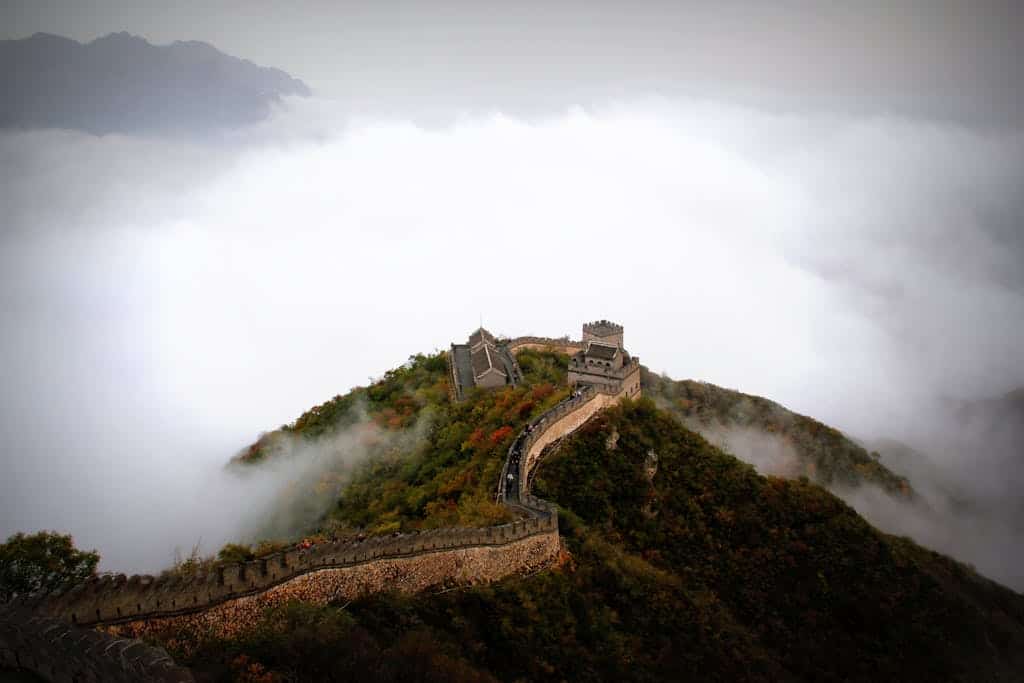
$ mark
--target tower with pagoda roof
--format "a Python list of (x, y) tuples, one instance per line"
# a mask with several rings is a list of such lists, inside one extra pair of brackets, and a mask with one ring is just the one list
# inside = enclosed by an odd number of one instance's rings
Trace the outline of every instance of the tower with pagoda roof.
[(473, 387), (492, 388), (518, 384), (520, 378), (520, 371), (514, 358), (505, 345), (499, 342), (489, 331), (481, 327), (469, 335), (466, 344), (451, 344), (450, 360), (451, 378), (456, 399), (464, 398), (468, 390)]
[(620, 325), (604, 319), (583, 324), (582, 333), (582, 340), (584, 347), (570, 358), (568, 370), (568, 383), (573, 386), (582, 385), (591, 386), (604, 393), (623, 394), (631, 398), (638, 398), (641, 392), (640, 383), (640, 366), (639, 359), (630, 355), (624, 348), (624, 328)]

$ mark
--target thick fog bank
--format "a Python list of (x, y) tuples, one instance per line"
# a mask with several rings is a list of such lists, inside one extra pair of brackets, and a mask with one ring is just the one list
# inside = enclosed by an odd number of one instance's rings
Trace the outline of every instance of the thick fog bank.
[[(876, 448), (881, 462), (898, 474), (908, 477), (914, 489), (914, 497), (894, 496), (871, 483), (856, 487), (836, 486), (830, 489), (878, 528), (888, 533), (910, 537), (922, 545), (970, 564), (983, 574), (1019, 591), (1024, 590), (1024, 507), (1018, 494), (1024, 459), (1020, 440), (1015, 455), (987, 453), (997, 442), (983, 434), (973, 434), (974, 441), (957, 440), (959, 448), (936, 449), (927, 455), (898, 442), (882, 441), (866, 444), (869, 449)], [(697, 431), (720, 448), (751, 464), (762, 474), (793, 478), (807, 474), (807, 464), (785, 438), (759, 430), (687, 421), (686, 426)]]
[(270, 495), (222, 480), (221, 466), (240, 447), (305, 410), (402, 362), (412, 353), (445, 347), (482, 322), (498, 334), (577, 334), (582, 320), (607, 317), (626, 324), (626, 345), (652, 369), (761, 394), (854, 434), (904, 437), (919, 421), (915, 410), (926, 396), (994, 396), (1023, 383), (1024, 280), (1019, 187), (1024, 186), (1024, 144), (1019, 136), (909, 119), (776, 115), (704, 101), (669, 100), (626, 101), (528, 123), (496, 113), (429, 130), (401, 121), (341, 122), (331, 102), (303, 102), (224, 144), (214, 146), (54, 132), (0, 135), (0, 317), (0, 535), (49, 527), (71, 531), (81, 545), (98, 547), (109, 569), (155, 569), (202, 536), (205, 550), (245, 529), (245, 515)]

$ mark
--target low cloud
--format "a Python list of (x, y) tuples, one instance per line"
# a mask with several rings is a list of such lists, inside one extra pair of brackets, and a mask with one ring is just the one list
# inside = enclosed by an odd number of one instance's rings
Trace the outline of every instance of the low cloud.
[(922, 482), (928, 491), (920, 500), (912, 502), (897, 500), (876, 487), (864, 486), (854, 490), (837, 490), (836, 493), (874, 525), (883, 531), (911, 538), (921, 545), (949, 555), (972, 566), (984, 575), (1019, 591), (1024, 590), (1024, 572), (1021, 568), (1021, 547), (1024, 547), (1024, 529), (1007, 508), (979, 509), (972, 500), (957, 500), (935, 494), (933, 482)]
[(722, 450), (754, 466), (760, 474), (791, 478), (795, 478), (808, 475), (806, 463), (789, 443), (782, 437), (751, 428), (728, 427), (718, 423), (704, 424), (696, 420), (684, 420), (685, 427), (701, 434), (707, 440)]
[[(1024, 526), (1021, 522), (1022, 507), (1013, 484), (1021, 475), (1019, 453), (1006, 458), (973, 458), (977, 450), (994, 444), (992, 435), (974, 433), (970, 445), (965, 441), (952, 457), (949, 449), (930, 456), (893, 441), (867, 445), (881, 450), (883, 463), (898, 474), (908, 477), (916, 492), (913, 499), (893, 496), (878, 486), (866, 483), (856, 487), (832, 486), (828, 488), (879, 529), (888, 533), (910, 537), (920, 544), (969, 564), (986, 576), (1018, 590), (1024, 590), (1024, 573), (1021, 562), (1024, 558)], [(807, 464), (784, 438), (760, 430), (687, 420), (685, 424), (725, 451), (754, 466), (760, 474), (794, 478), (810, 474)]]
[(652, 369), (763, 395), (854, 434), (902, 438), (920, 423), (918, 405), (936, 395), (992, 396), (1024, 383), (1024, 293), (1019, 276), (1021, 207), (1015, 189), (1024, 185), (1020, 136), (905, 119), (781, 115), (705, 101), (648, 99), (575, 110), (529, 123), (499, 114), (468, 118), (431, 131), (400, 120), (349, 121), (323, 99), (293, 104), (274, 119), (219, 145), (189, 145), (117, 136), (99, 138), (57, 131), (0, 135), (0, 200), (7, 217), (0, 229), (0, 440), (0, 535), (49, 527), (71, 531), (80, 545), (99, 548), (109, 569), (149, 568), (202, 536), (208, 549), (228, 531), (202, 531), (218, 512), (257, 506), (259, 496), (204, 487), (243, 443), (417, 353), (445, 347), (482, 321), (499, 334), (574, 334), (583, 320), (608, 317), (626, 324), (626, 345)]

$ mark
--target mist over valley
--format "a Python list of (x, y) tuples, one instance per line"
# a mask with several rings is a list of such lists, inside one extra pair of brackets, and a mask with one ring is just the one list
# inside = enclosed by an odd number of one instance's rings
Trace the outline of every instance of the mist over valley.
[[(643, 399), (623, 400), (561, 435), (535, 472), (539, 496), (560, 506), (558, 566), (472, 593), (501, 610), (526, 609), (523, 595), (612, 595), (601, 566), (648, 598), (668, 590), (667, 604), (687, 604), (765, 680), (810, 679), (850, 664), (810, 654), (813, 637), (882, 615), (825, 612), (866, 600), (948, 636), (951, 613), (975, 624), (949, 652), (1000, 680), (1014, 680), (1024, 584), (1024, 206), (1024, 129), (1020, 87), (1008, 76), (1020, 55), (1021, 12), (997, 1), (973, 11), (908, 2), (900, 14), (873, 2), (856, 11), (788, 3), (772, 10), (743, 2), (744, 30), (730, 11), (652, 3), (648, 15), (610, 3), (583, 12), (502, 10), (505, 24), (469, 4), (451, 3), (446, 11), (325, 8), (288, 15), (267, 7), (230, 25), (224, 7), (211, 7), (204, 30), (180, 7), (164, 15), (112, 2), (94, 16), (18, 2), (0, 14), (0, 138), (0, 539), (52, 529), (99, 553), (98, 571), (130, 575), (180, 571), (191, 552), (202, 573), (309, 541), (336, 543), (511, 524), (521, 519), (494, 494), (522, 429), (574, 396), (564, 349), (516, 351), (522, 383), (460, 397), (446, 359), (478, 327), (506, 340), (529, 336), (580, 340), (580, 322), (614, 320), (627, 329), (623, 351), (640, 357)], [(456, 648), (430, 616), (439, 604), (426, 592), (409, 602), (427, 625), (429, 648), (374, 630), (397, 606), (385, 597), (318, 616), (341, 641), (410, 662), (429, 650), (433, 668), (537, 679), (544, 667), (517, 669)], [(771, 598), (760, 618), (730, 578), (738, 567), (778, 580), (767, 556), (806, 572), (798, 613)], [(728, 679), (718, 646), (683, 639), (647, 653), (638, 670), (659, 678), (684, 640)], [(619, 670), (580, 645), (581, 672), (570, 669), (573, 643), (547, 660), (563, 677), (599, 678)], [(839, 596), (839, 548), (866, 565), (864, 583)], [(218, 680), (217, 656), (199, 645), (171, 655)], [(243, 649), (273, 672), (297, 671), (276, 646)], [(878, 636), (912, 654), (931, 635), (909, 631)], [(720, 576), (705, 561), (712, 538), (726, 548)], [(754, 624), (771, 617), (792, 641), (775, 642)], [(460, 591), (446, 607), (476, 622)], [(660, 620), (629, 628), (675, 631)], [(275, 617), (306, 624), (313, 612)], [(877, 670), (906, 675), (887, 659)], [(872, 26), (874, 48), (857, 41)], [(983, 631), (991, 649), (968, 638)]]

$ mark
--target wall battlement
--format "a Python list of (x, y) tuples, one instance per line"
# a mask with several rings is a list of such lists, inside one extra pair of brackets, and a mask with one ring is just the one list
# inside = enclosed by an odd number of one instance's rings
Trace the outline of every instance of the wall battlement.
[(595, 341), (612, 345), (620, 348), (624, 346), (624, 329), (621, 325), (605, 320), (600, 320), (588, 323), (585, 323), (582, 328), (582, 340), (584, 343)]
[(13, 604), (76, 624), (88, 626), (116, 624), (201, 611), (222, 603), (269, 589), (304, 574), (325, 569), (351, 567), (388, 558), (404, 558), (462, 548), (505, 545), (536, 535), (557, 531), (557, 518), (545, 508), (537, 517), (498, 526), (478, 528), (450, 528), (384, 537), (371, 537), (362, 541), (317, 544), (305, 551), (293, 549), (241, 564), (232, 564), (187, 577), (103, 576), (53, 593), (32, 595), (17, 599)]
[(505, 345), (513, 354), (525, 349), (542, 350), (553, 350), (570, 355), (586, 347), (582, 341), (571, 340), (567, 337), (561, 338), (555, 338), (532, 336), (520, 336), (507, 341)]
[[(76, 641), (100, 636), (122, 644), (118, 652), (137, 645), (116, 635), (137, 637), (169, 625), (201, 627), (205, 632), (228, 636), (258, 619), (266, 608), (292, 598), (323, 604), (342, 596), (353, 597), (368, 591), (391, 589), (415, 591), (447, 581), (466, 584), (499, 579), (514, 573), (540, 568), (554, 562), (559, 551), (557, 507), (529, 493), (529, 479), (544, 447), (576, 429), (601, 409), (630, 395), (625, 389), (586, 385), (530, 423), (517, 437), (508, 451), (498, 486), (499, 500), (528, 517), (508, 524), (481, 528), (447, 528), (346, 542), (322, 543), (305, 550), (294, 548), (244, 563), (234, 564), (190, 576), (101, 576), (45, 594), (22, 596), (0, 610), (0, 658), (0, 663), (28, 668), (21, 659), (12, 659), (10, 643), (17, 641), (21, 652), (43, 652), (49, 643), (42, 632), (27, 631), (13, 641), (4, 626), (29, 614), (49, 626), (59, 625)], [(569, 354), (584, 349), (584, 344), (567, 338), (521, 337), (506, 342), (509, 353), (528, 348), (552, 348)], [(90, 672), (108, 666), (125, 670), (123, 657), (118, 665), (110, 664), (110, 649), (87, 649), (80, 662), (56, 652), (49, 658)], [(136, 666), (135, 678), (99, 677), (94, 680), (192, 680), (188, 672), (165, 662), (157, 653), (148, 659), (159, 664), (153, 677), (144, 677)], [(60, 677), (40, 669), (36, 672), (55, 680), (79, 680), (73, 677)], [(115, 635), (109, 635), (81, 627), (101, 628)]]
[(583, 328), (584, 333), (588, 333), (600, 336), (607, 336), (613, 334), (619, 334), (623, 333), (624, 329), (622, 325), (602, 319), (588, 323), (584, 323)]

